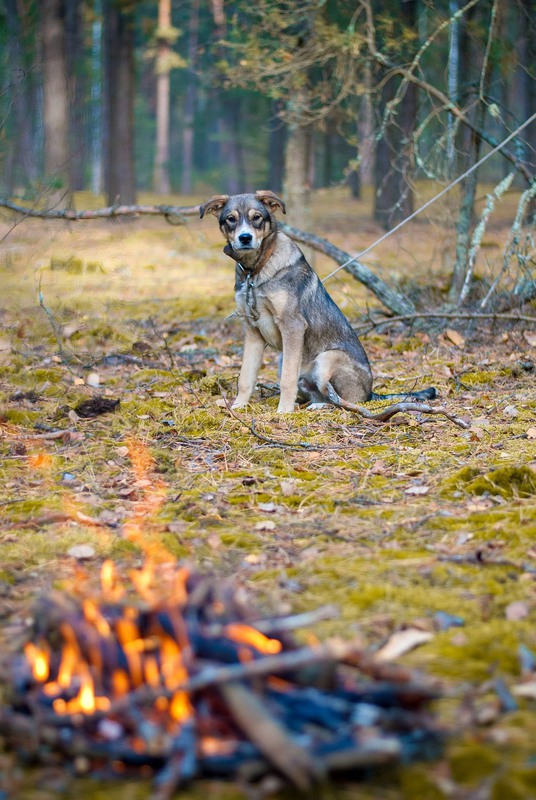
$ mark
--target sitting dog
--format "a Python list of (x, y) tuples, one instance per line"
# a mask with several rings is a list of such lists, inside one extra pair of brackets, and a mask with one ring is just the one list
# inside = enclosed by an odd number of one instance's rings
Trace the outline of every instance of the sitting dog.
[(372, 392), (372, 373), (366, 353), (347, 319), (332, 299), (296, 244), (277, 228), (274, 213), (279, 209), (285, 214), (285, 203), (271, 191), (259, 190), (254, 194), (216, 195), (200, 206), (201, 219), (208, 211), (219, 217), (220, 228), (227, 241), (224, 252), (236, 261), (235, 294), (238, 314), (245, 321), (245, 341), (243, 359), (238, 382), (238, 394), (231, 407), (238, 408), (247, 404), (254, 390), (265, 347), (269, 345), (282, 353), (280, 373), (280, 397), (278, 413), (293, 412), (296, 402), (341, 404), (347, 407), (372, 399), (402, 397), (423, 400), (433, 399), (437, 394), (435, 388), (401, 394), (379, 395)]

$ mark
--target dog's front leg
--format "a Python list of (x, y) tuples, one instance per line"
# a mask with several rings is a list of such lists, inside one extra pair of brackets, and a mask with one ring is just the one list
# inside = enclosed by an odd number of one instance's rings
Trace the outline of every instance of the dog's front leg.
[(297, 395), (298, 381), (302, 359), (305, 327), (297, 321), (294, 324), (282, 330), (282, 350), (283, 354), (280, 379), (280, 401), (277, 409), (279, 413), (289, 413), (293, 411)]
[(246, 330), (244, 347), (243, 360), (238, 381), (238, 394), (232, 405), (232, 408), (238, 408), (247, 404), (254, 390), (258, 374), (262, 361), (265, 344), (264, 340), (258, 330), (247, 326)]

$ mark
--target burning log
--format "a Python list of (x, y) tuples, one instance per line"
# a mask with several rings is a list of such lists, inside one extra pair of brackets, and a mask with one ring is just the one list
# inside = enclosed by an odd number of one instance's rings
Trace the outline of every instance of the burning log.
[[(437, 695), (436, 689), (422, 678), (394, 665), (377, 663), (354, 644), (333, 640), (310, 647), (300, 647), (289, 632), (299, 625), (334, 615), (331, 608), (293, 617), (258, 619), (228, 586), (181, 568), (158, 576), (159, 593), (146, 577), (153, 569), (130, 574), (131, 583), (145, 596), (130, 596), (109, 562), (104, 562), (102, 590), (93, 597), (74, 598), (55, 592), (43, 597), (37, 609), (31, 638), (12, 662), (11, 705), (0, 709), (0, 734), (25, 758), (44, 761), (82, 758), (88, 770), (95, 765), (130, 774), (155, 773), (153, 800), (168, 800), (177, 789), (199, 776), (237, 777), (248, 782), (285, 781), (300, 790), (308, 790), (314, 782), (339, 772), (360, 771), (397, 760), (431, 756), (441, 743), (441, 734), (425, 708)], [(325, 688), (326, 673), (330, 679), (330, 689)]]

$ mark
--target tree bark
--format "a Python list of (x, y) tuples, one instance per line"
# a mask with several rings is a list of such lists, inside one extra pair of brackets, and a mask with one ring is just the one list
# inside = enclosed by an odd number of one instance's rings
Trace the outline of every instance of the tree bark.
[(8, 91), (12, 104), (13, 115), (11, 121), (9, 118), (5, 121), (9, 131), (8, 146), (4, 165), (3, 188), (9, 194), (13, 193), (20, 182), (24, 190), (37, 176), (34, 145), (32, 138), (33, 109), (32, 104), (33, 81), (30, 71), (26, 69), (26, 62), (24, 48), (23, 23), (18, 6), (17, 0), (5, 0), (8, 61), (10, 71)]
[(70, 185), (73, 190), (82, 190), (84, 186), (84, 177), (88, 139), (84, 120), (87, 83), (84, 71), (81, 67), (81, 56), (84, 44), (83, 29), (82, 5), (81, 0), (70, 0), (65, 5), (66, 59), (68, 82), (69, 134), (70, 151), (69, 172)]
[(285, 154), (285, 165), (284, 194), (287, 205), (287, 213), (290, 224), (307, 231), (312, 228), (311, 213), (311, 205), (309, 179), (309, 161), (312, 132), (310, 128), (296, 123), (288, 124), (287, 144)]
[(40, 13), (43, 53), (43, 113), (44, 135), (44, 168), (45, 178), (51, 189), (51, 201), (56, 202), (70, 193), (69, 178), (69, 113), (65, 47), (64, 6), (62, 0), (40, 0)]
[(268, 157), (268, 172), (267, 187), (276, 193), (282, 191), (283, 186), (284, 164), (284, 157), (287, 135), (287, 130), (285, 122), (280, 117), (283, 105), (281, 100), (274, 100), (271, 106), (271, 114), (269, 122)]
[(199, 30), (199, 12), (200, 0), (191, 0), (188, 36), (188, 58), (187, 83), (184, 101), (182, 141), (182, 159), (181, 192), (186, 195), (191, 194), (193, 187), (194, 134), (195, 112), (197, 101), (197, 77), (196, 73)]
[(134, 12), (131, 7), (122, 5), (114, 0), (104, 0), (103, 5), (105, 65), (106, 111), (107, 122), (106, 129), (105, 191), (108, 204), (114, 204), (120, 199), (121, 203), (132, 204), (136, 201), (134, 158), (134, 118), (133, 114), (134, 86), (133, 36), (134, 22)]
[[(519, 71), (520, 115), (522, 120), (528, 119), (536, 109), (536, 0), (519, 0), (519, 15), (521, 35), (519, 41), (519, 54), (520, 58)], [(524, 141), (522, 158), (531, 176), (536, 176), (536, 120), (525, 129), (523, 136)], [(534, 209), (534, 203), (530, 206)]]
[[(413, 194), (410, 174), (412, 166), (410, 151), (411, 134), (415, 124), (417, 113), (417, 86), (409, 83), (397, 107), (385, 123), (383, 135), (376, 147), (375, 172), (375, 195), (374, 218), (387, 230), (413, 212)], [(398, 77), (392, 77), (383, 83), (380, 100), (380, 113), (383, 120), (388, 104), (394, 97), (399, 84)], [(417, 0), (409, 0), (401, 5), (401, 20), (408, 29), (414, 30), (417, 23)]]
[[(169, 168), (169, 130), (170, 108), (170, 78), (169, 57), (171, 48), (168, 39), (164, 36), (159, 36), (157, 44), (156, 73), (156, 145), (153, 178), (153, 187), (155, 192), (167, 195), (170, 191)], [(165, 31), (171, 29), (171, 0), (159, 0), (158, 9), (158, 29)]]

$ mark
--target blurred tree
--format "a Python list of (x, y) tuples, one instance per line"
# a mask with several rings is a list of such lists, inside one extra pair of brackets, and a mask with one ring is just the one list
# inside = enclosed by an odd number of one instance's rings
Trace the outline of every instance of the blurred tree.
[(191, 0), (189, 12), (188, 29), (188, 40), (186, 86), (183, 109), (182, 132), (182, 160), (181, 193), (190, 194), (193, 188), (194, 144), (195, 116), (197, 101), (197, 77), (196, 73), (198, 57), (199, 33), (199, 20), (200, 0)]
[(44, 174), (50, 190), (49, 202), (70, 204), (69, 165), (70, 161), (69, 144), (69, 112), (65, 40), (65, 8), (62, 0), (40, 0), (40, 21), (42, 48), (44, 152)]
[(33, 53), (29, 54), (27, 43), (29, 36), (29, 28), (34, 33), (35, 19), (34, 9), (29, 10), (23, 16), (18, 0), (4, 0), (6, 46), (2, 48), (7, 60), (4, 73), (7, 81), (6, 92), (10, 104), (5, 108), (4, 133), (6, 140), (6, 150), (4, 162), (3, 181), (5, 191), (9, 194), (13, 193), (19, 184), (25, 188), (36, 182), (38, 173), (36, 148), (32, 137), (35, 130), (36, 85), (31, 68)]
[(103, 0), (104, 78), (105, 116), (106, 120), (105, 137), (105, 159), (104, 180), (107, 202), (111, 205), (119, 201), (125, 204), (132, 204), (136, 202), (135, 168), (134, 159), (134, 72), (134, 16), (135, 2), (131, 0)]

